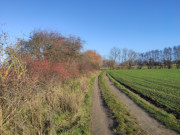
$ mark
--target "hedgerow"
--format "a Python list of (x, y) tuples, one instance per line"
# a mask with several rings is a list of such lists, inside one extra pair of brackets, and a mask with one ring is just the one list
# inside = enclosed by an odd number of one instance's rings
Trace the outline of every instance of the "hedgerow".
[(19, 39), (15, 45), (10, 47), (8, 42), (1, 43), (1, 41), (9, 41), (4, 38), (4, 40), (1, 32), (0, 36), (0, 48), (4, 50), (0, 52), (0, 119), (0, 134), (28, 134), (47, 134), (64, 133), (79, 124), (79, 118), (83, 116), (82, 107), (85, 100), (85, 96), (89, 88), (90, 79), (93, 72), (97, 70), (99, 66), (95, 66), (87, 55), (80, 51), (83, 45), (81, 39), (78, 37), (67, 37), (63, 36), (59, 33), (51, 31), (52, 32), (39, 30), (32, 33), (27, 40)]

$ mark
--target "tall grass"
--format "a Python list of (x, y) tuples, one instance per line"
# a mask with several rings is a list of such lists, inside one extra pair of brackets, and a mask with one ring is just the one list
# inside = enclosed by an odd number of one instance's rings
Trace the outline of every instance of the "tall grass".
[[(48, 80), (47, 83), (33, 85), (30, 83), (24, 83), (27, 82), (32, 82), (31, 78), (22, 79), (18, 82), (12, 87), (11, 85), (7, 85), (4, 89), (3, 101), (1, 105), (2, 109), (2, 123), (1, 134), (6, 135), (12, 135), (16, 134), (21, 135), (25, 135), (40, 134), (38, 135), (48, 134), (52, 135), (57, 134), (65, 134), (66, 132), (71, 134), (75, 134), (78, 132), (89, 132), (85, 130), (87, 129), (82, 129), (81, 121), (86, 121), (81, 119), (86, 112), (82, 109), (89, 106), (89, 104), (84, 105), (84, 101), (86, 101), (86, 96), (90, 89), (89, 87), (92, 87), (92, 80), (90, 86), (89, 86), (90, 82), (90, 78), (86, 75), (85, 75), (78, 79), (73, 79), (67, 82), (61, 82), (57, 83), (55, 79)], [(84, 128), (88, 128), (87, 124)]]

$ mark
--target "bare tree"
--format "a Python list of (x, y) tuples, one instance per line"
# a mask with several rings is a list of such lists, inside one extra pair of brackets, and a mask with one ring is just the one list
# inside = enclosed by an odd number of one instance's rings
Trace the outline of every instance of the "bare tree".
[(110, 59), (111, 60), (107, 60), (106, 62), (107, 66), (111, 69), (113, 69), (116, 64), (116, 62), (115, 61)]
[(174, 46), (173, 49), (174, 60), (176, 65), (176, 68), (180, 68), (180, 45), (178, 46)]
[(163, 58), (164, 60), (163, 51), (161, 49), (159, 52), (159, 64), (158, 62), (159, 69), (163, 68)]
[(160, 59), (158, 58), (160, 58), (159, 55), (159, 50), (154, 50), (154, 61), (155, 61), (154, 65), (156, 69), (159, 64)]
[(136, 68), (141, 69), (142, 69), (144, 60), (144, 53), (139, 53), (141, 54), (137, 54), (137, 57), (136, 64), (139, 66)]
[(122, 51), (122, 63), (124, 63), (124, 66), (127, 61), (127, 55), (128, 51), (125, 47)]
[(127, 57), (128, 55), (128, 60), (129, 64), (128, 62), (128, 68), (130, 69), (132, 66), (135, 60), (136, 60), (137, 54), (135, 51), (131, 50), (129, 50), (128, 53)]
[(163, 50), (164, 54), (164, 62), (165, 66), (169, 68), (169, 70), (172, 66), (172, 48), (168, 47), (170, 48), (164, 48), (164, 52)]
[(113, 47), (110, 51), (110, 58), (114, 61), (116, 61), (118, 57), (119, 52), (119, 48)]
[(118, 49), (118, 62), (119, 66), (121, 62), (121, 51), (122, 50)]

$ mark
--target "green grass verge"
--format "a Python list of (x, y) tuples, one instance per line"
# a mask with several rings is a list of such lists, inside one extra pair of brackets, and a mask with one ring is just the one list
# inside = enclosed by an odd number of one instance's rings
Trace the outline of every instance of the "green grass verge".
[(80, 118), (79, 116), (79, 121), (78, 119), (76, 124), (75, 122), (75, 125), (68, 130), (63, 132), (63, 133), (60, 134), (63, 135), (71, 135), (69, 134), (74, 135), (90, 135), (90, 123), (91, 125), (90, 120), (91, 122), (90, 113), (91, 109), (92, 95), (92, 90), (94, 83), (94, 79), (95, 81), (96, 76), (95, 76), (91, 78), (90, 82), (89, 89), (85, 97), (84, 104), (82, 106), (82, 114)]
[(146, 132), (140, 128), (138, 124), (134, 121), (131, 119), (134, 119), (130, 113), (131, 112), (128, 112), (124, 104), (122, 104), (118, 98), (113, 94), (109, 87), (106, 83), (104, 77), (104, 72), (102, 72), (99, 76), (99, 85), (102, 92), (103, 97), (105, 101), (105, 102), (112, 113), (112, 118), (115, 119), (116, 125), (116, 127), (114, 129), (115, 132), (119, 132), (123, 135), (123, 134), (126, 135), (126, 134), (131, 135), (135, 135), (133, 134), (140, 135), (140, 134), (145, 135), (146, 133)]
[(160, 109), (149, 103), (140, 97), (136, 94), (132, 92), (126, 88), (113, 78), (108, 74), (107, 75), (108, 77), (111, 81), (112, 82), (123, 92), (126, 94), (134, 101), (139, 105), (146, 110), (154, 117), (158, 120), (160, 121), (169, 128), (174, 130), (180, 133), (180, 124), (173, 115), (168, 113), (163, 110)]

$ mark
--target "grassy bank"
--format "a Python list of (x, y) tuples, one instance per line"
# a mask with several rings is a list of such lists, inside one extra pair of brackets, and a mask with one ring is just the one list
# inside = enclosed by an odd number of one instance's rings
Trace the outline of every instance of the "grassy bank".
[(95, 81), (96, 76), (95, 76), (91, 78), (88, 90), (86, 95), (85, 96), (84, 103), (82, 105), (81, 111), (81, 115), (76, 123), (77, 124), (73, 126), (73, 127), (66, 131), (61, 133), (63, 135), (68, 135), (72, 134), (77, 135), (90, 135), (90, 120), (91, 122), (90, 114), (90, 110), (92, 99), (92, 90), (94, 83), (94, 79)]
[(120, 90), (126, 94), (139, 105), (146, 110), (154, 117), (158, 120), (162, 122), (164, 124), (169, 128), (174, 130), (180, 133), (180, 124), (173, 115), (168, 113), (163, 110), (156, 107), (145, 100), (141, 98), (141, 97), (136, 94), (132, 92), (128, 89), (126, 88), (108, 74), (107, 74), (109, 78)]
[(126, 134), (142, 134), (142, 135), (146, 134), (146, 132), (139, 128), (138, 124), (134, 121), (131, 119), (134, 119), (130, 113), (131, 112), (128, 112), (126, 108), (115, 95), (111, 92), (109, 87), (107, 85), (105, 81), (104, 76), (105, 73), (104, 72), (100, 74), (99, 79), (99, 85), (102, 92), (103, 97), (105, 101), (105, 102), (110, 110), (112, 114), (112, 118), (115, 119), (116, 124), (116, 128), (115, 126), (114, 131), (125, 135)]
[[(26, 135), (34, 134), (43, 135), (48, 134), (53, 135), (60, 134), (65, 135), (90, 134), (90, 116), (91, 96), (92, 92), (91, 92), (95, 77), (96, 76), (92, 77), (92, 73), (87, 75), (81, 75), (81, 77), (67, 82), (59, 82), (58, 84), (51, 80), (46, 84), (38, 86), (30, 91), (32, 93), (24, 93), (20, 90), (24, 88), (31, 88), (31, 86), (24, 85), (16, 87), (11, 88), (9, 87), (8, 91), (13, 91), (13, 93), (7, 94), (3, 96), (7, 98), (3, 102), (2, 111), (3, 117), (1, 133), (0, 134), (7, 135), (15, 135), (13, 134), (21, 135), (28, 134)], [(11, 99), (6, 97), (10, 97), (11, 95)]]

